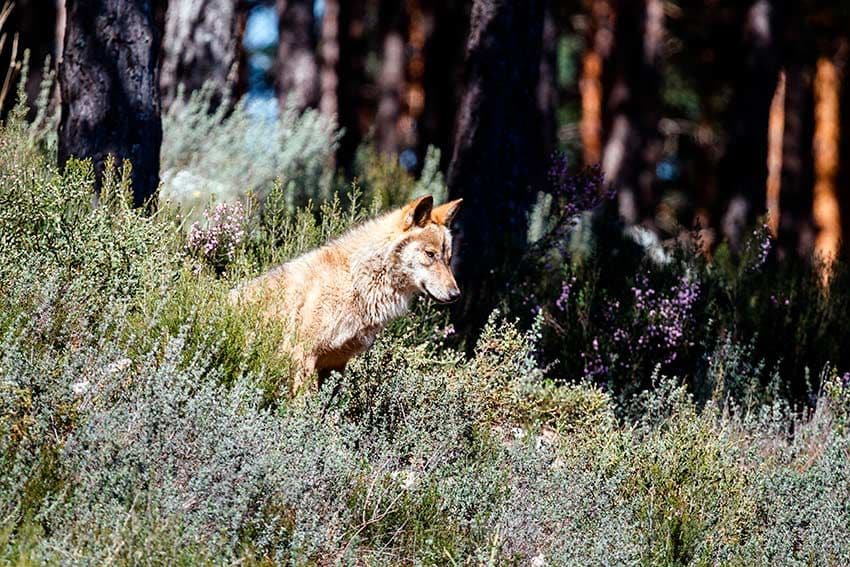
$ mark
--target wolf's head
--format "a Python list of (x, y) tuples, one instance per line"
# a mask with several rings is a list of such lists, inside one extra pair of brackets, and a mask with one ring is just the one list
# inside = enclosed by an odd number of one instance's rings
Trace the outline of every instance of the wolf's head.
[(451, 303), (460, 298), (461, 293), (456, 283), (451, 264), (452, 256), (452, 236), (450, 230), (451, 223), (462, 201), (458, 199), (437, 207), (433, 207), (433, 197), (428, 195), (414, 200), (401, 209), (401, 230), (403, 234), (397, 249), (397, 256), (400, 270), (411, 286), (439, 303)]

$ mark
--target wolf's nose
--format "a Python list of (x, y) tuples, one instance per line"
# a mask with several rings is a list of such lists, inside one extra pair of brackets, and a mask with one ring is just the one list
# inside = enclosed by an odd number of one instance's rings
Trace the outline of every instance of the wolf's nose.
[(461, 293), (459, 289), (457, 289), (449, 291), (449, 297), (452, 302), (457, 300), (461, 297)]

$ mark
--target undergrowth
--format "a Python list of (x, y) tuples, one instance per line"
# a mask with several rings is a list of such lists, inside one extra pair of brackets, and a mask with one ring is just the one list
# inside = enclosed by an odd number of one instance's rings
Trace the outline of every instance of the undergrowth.
[[(72, 162), (61, 173), (16, 114), (0, 130), (0, 560), (12, 564), (138, 564), (597, 565), (842, 565), (850, 563), (849, 377), (836, 370), (846, 356), (831, 343), (813, 346), (836, 328), (846, 303), (838, 274), (829, 294), (768, 262), (707, 260), (678, 251), (663, 265), (639, 255), (613, 272), (601, 254), (581, 250), (574, 210), (538, 225), (541, 244), (561, 221), (571, 222), (572, 249), (546, 248), (539, 261), (554, 263), (525, 304), (493, 315), (469, 356), (457, 348), (447, 313), (420, 299), (382, 334), (375, 345), (317, 391), (289, 400), (288, 363), (276, 347), (282, 331), (262, 322), (257, 312), (233, 309), (225, 298), (233, 284), (313, 247), (385, 207), (442, 184), (434, 169), (419, 180), (406, 179), (396, 196), (381, 174), (403, 175), (389, 166), (373, 167), (355, 191), (295, 206), (327, 171), (272, 182), (265, 199), (211, 204), (204, 219), (189, 227), (168, 207), (150, 216), (130, 208), (127, 167), (109, 166), (98, 207), (92, 205), (93, 173), (88, 162)], [(794, 360), (823, 361), (809, 378), (811, 398), (801, 405), (780, 386), (795, 369), (763, 354), (781, 338), (751, 332), (797, 325), (799, 334), (784, 353), (811, 348)], [(797, 306), (779, 312), (770, 296)], [(636, 269), (627, 280), (614, 277), (630, 265)]]

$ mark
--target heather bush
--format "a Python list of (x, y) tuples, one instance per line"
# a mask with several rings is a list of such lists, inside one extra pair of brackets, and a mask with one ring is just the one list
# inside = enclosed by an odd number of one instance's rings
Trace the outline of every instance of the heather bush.
[(721, 363), (731, 354), (730, 345), (747, 352), (728, 365), (753, 366), (742, 381), (731, 377), (722, 386), (730, 396), (748, 403), (769, 402), (778, 395), (800, 403), (813, 404), (819, 387), (817, 372), (828, 364), (844, 370), (850, 366), (850, 354), (842, 347), (850, 338), (845, 321), (850, 314), (847, 290), (848, 266), (835, 261), (826, 272), (819, 258), (778, 260), (766, 225), (756, 226), (738, 254), (723, 243), (709, 258), (699, 245), (697, 234), (684, 233), (664, 243), (646, 229), (622, 226), (605, 205), (609, 195), (598, 170), (571, 171), (563, 158), (555, 156), (548, 180), (529, 219), (529, 250), (515, 276), (506, 305), (527, 324), (536, 316), (544, 318), (541, 360), (567, 381), (591, 380), (624, 401), (652, 385), (651, 377), (658, 366), (665, 374), (682, 376), (703, 404), (717, 385), (708, 381), (708, 366)]

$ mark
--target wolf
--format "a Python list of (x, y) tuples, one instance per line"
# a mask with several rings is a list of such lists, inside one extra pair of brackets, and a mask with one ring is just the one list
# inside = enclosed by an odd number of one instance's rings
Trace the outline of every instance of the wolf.
[(457, 301), (462, 296), (452, 269), (453, 245), (451, 226), (463, 199), (458, 199), (435, 207), (432, 195), (426, 195), (413, 200), (406, 205), (356, 227), (340, 237), (233, 289), (230, 296), (231, 302), (258, 302), (265, 319), (282, 322), (290, 332), (281, 349), (294, 363), (294, 391), (298, 393), (314, 375), (318, 375), (319, 384), (334, 371), (342, 372), (350, 358), (370, 348), (379, 333), (389, 322), (405, 313), (412, 299), (423, 294), (441, 305)]

